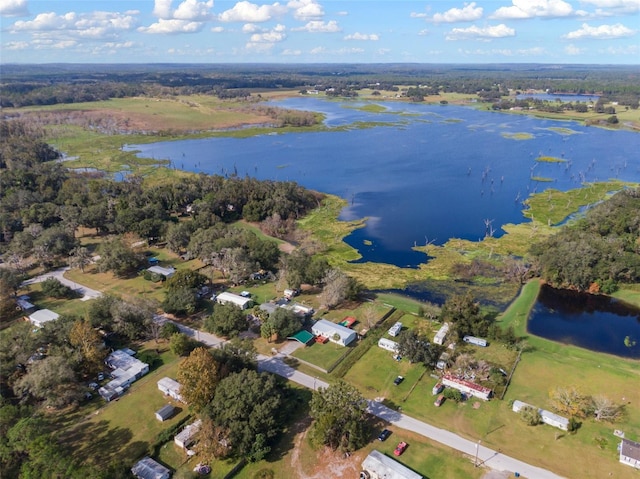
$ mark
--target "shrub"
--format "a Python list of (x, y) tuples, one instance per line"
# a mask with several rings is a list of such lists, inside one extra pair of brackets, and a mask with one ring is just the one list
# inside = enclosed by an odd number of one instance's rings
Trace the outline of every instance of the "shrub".
[(58, 279), (54, 278), (49, 278), (41, 283), (42, 291), (46, 296), (56, 298), (71, 298), (75, 296), (75, 292), (69, 287), (61, 283)]
[(542, 418), (540, 413), (538, 409), (532, 406), (524, 406), (520, 412), (520, 416), (525, 423), (530, 426), (534, 426), (538, 425), (542, 423)]

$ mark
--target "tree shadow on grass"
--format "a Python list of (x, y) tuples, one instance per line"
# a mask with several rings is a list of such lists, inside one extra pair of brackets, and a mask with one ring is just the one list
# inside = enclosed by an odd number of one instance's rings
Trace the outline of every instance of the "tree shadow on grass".
[[(95, 463), (103, 464), (107, 464), (114, 459), (121, 459), (124, 452), (129, 457), (135, 458), (146, 450), (149, 444), (139, 441), (128, 445), (133, 437), (133, 433), (128, 429), (119, 427), (111, 428), (108, 421), (102, 420), (95, 423), (88, 421), (81, 423), (63, 438), (65, 443), (70, 445), (73, 451), (73, 454)], [(131, 452), (137, 454), (129, 456), (128, 452), (132, 448), (136, 450)]]

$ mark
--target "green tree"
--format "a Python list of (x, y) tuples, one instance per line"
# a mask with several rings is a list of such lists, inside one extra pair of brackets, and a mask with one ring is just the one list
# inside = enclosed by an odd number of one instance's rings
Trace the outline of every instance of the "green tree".
[(60, 356), (50, 356), (31, 364), (26, 375), (21, 378), (15, 385), (14, 390), (24, 398), (30, 397), (52, 407), (63, 407), (77, 401), (81, 398), (81, 389), (76, 381), (75, 374), (68, 360)]
[(327, 388), (321, 388), (313, 393), (310, 405), (310, 414), (314, 421), (310, 435), (314, 443), (328, 446), (335, 450), (352, 451), (358, 449), (367, 443), (369, 434), (366, 423), (366, 416), (367, 402), (357, 389), (343, 380), (339, 380)]
[(162, 308), (165, 312), (178, 315), (189, 315), (195, 313), (198, 306), (198, 302), (195, 291), (193, 289), (186, 287), (175, 287), (168, 290), (162, 303)]
[(82, 369), (87, 373), (93, 373), (98, 371), (102, 368), (102, 363), (106, 355), (103, 343), (97, 331), (86, 321), (78, 320), (74, 322), (69, 335), (69, 342), (80, 354), (82, 365)]
[(164, 339), (169, 340), (173, 334), (180, 333), (180, 330), (178, 326), (174, 323), (170, 321), (166, 321), (162, 326), (160, 332), (160, 337)]
[(41, 282), (42, 291), (46, 296), (56, 298), (71, 298), (75, 296), (75, 292), (69, 287), (63, 284), (56, 278), (51, 277)]
[(527, 405), (522, 408), (519, 413), (522, 420), (529, 426), (534, 426), (538, 425), (542, 423), (542, 417), (538, 409), (532, 406)]
[(236, 337), (224, 343), (218, 348), (213, 349), (211, 352), (219, 366), (219, 378), (221, 379), (226, 377), (232, 373), (236, 373), (246, 369), (257, 369), (257, 351), (255, 346), (250, 339), (241, 339)]
[(419, 335), (414, 329), (402, 331), (398, 339), (398, 352), (403, 358), (407, 358), (411, 363), (422, 363), (429, 368), (433, 368), (437, 362), (439, 357), (442, 352), (442, 348), (437, 345), (429, 343), (426, 337)]
[(91, 263), (92, 259), (91, 254), (86, 247), (75, 247), (69, 254), (69, 265), (73, 268), (79, 269), (84, 272), (85, 267)]
[(178, 356), (184, 356), (191, 352), (194, 346), (194, 342), (184, 333), (174, 333), (170, 338), (170, 349), (172, 353)]
[(144, 260), (143, 256), (132, 249), (120, 238), (114, 238), (106, 240), (101, 243), (98, 249), (98, 254), (100, 258), (97, 263), (98, 270), (102, 272), (111, 271), (117, 276), (123, 277), (135, 273), (139, 267), (143, 264)]
[(245, 312), (232, 304), (215, 304), (212, 315), (205, 319), (204, 327), (207, 331), (227, 337), (238, 335), (239, 332), (246, 330), (248, 325)]
[(187, 289), (195, 290), (207, 282), (208, 278), (201, 273), (188, 269), (183, 269), (175, 272), (174, 275), (165, 282), (165, 286), (168, 290)]
[(298, 332), (302, 327), (302, 323), (300, 319), (293, 311), (283, 308), (277, 308), (262, 325), (261, 329), (266, 328), (268, 333), (271, 329), (272, 335), (275, 334), (280, 338), (286, 338)]
[(472, 335), (482, 337), (487, 335), (490, 325), (490, 321), (482, 315), (479, 305), (473, 298), (470, 292), (463, 295), (455, 295), (449, 298), (445, 303), (442, 308), (440, 319), (445, 322), (449, 322), (454, 325), (450, 334), (456, 336), (459, 341), (466, 335)]
[(198, 347), (193, 350), (187, 358), (183, 359), (179, 366), (177, 378), (181, 385), (181, 394), (189, 406), (196, 412), (201, 412), (212, 401), (218, 382), (218, 364), (208, 350), (203, 347)]
[(210, 403), (205, 413), (218, 426), (226, 430), (227, 434), (226, 440), (233, 456), (246, 458), (251, 461), (257, 461), (263, 459), (268, 453), (275, 438), (281, 433), (283, 426), (283, 417), (281, 413), (283, 406), (282, 392), (274, 376), (266, 373), (261, 374), (251, 370), (245, 370), (232, 374), (220, 381), (216, 389), (214, 399)]

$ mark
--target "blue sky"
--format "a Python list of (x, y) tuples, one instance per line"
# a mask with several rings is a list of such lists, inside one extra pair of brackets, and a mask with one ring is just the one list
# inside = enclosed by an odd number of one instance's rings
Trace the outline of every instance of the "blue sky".
[(75, 0), (0, 0), (1, 63), (142, 63), (157, 62), (180, 63), (232, 63), (255, 62), (295, 63), (375, 63), (404, 62), (439, 63), (557, 63), (640, 64), (640, 0), (479, 0), (471, 2), (452, 0), (426, 1), (383, 1), (281, 0), (277, 2), (204, 0)]

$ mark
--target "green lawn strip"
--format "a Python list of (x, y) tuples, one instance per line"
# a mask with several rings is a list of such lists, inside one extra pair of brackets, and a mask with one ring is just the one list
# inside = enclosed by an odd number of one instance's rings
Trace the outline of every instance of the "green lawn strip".
[(297, 349), (291, 356), (308, 362), (318, 366), (325, 370), (327, 370), (345, 355), (350, 353), (354, 346), (342, 346), (330, 341), (323, 344), (314, 342), (310, 342), (308, 346)]
[(412, 313), (418, 313), (419, 309), (423, 304), (422, 302), (399, 294), (389, 293), (384, 293), (376, 292), (376, 302), (381, 304), (385, 307), (389, 305), (398, 309)]
[(513, 133), (507, 132), (503, 132), (502, 131), (501, 136), (508, 139), (519, 140), (526, 140), (533, 139), (536, 137), (533, 134), (524, 132)]
[(566, 159), (549, 156), (540, 156), (535, 159), (535, 161), (539, 162), (554, 163), (563, 163), (567, 161)]
[(620, 285), (620, 289), (612, 295), (616, 298), (640, 308), (640, 284), (634, 284), (632, 285)]

